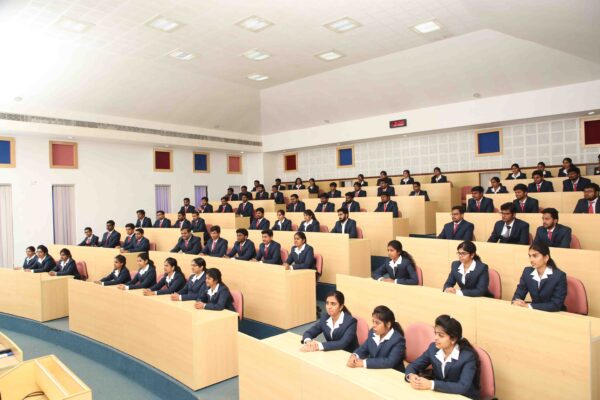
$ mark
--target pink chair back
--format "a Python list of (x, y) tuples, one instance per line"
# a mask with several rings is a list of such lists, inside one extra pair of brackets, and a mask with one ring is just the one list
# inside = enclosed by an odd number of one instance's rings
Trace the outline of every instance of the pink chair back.
[(88, 273), (86, 263), (85, 261), (80, 261), (76, 262), (76, 267), (80, 276), (81, 276), (81, 281), (82, 279), (84, 281), (88, 279)]
[(292, 227), (292, 231), (298, 231), (298, 224), (292, 224), (291, 227)]
[(415, 266), (415, 269), (417, 274), (418, 280), (418, 284), (419, 286), (423, 286), (423, 274), (422, 270), (419, 266)]
[(233, 299), (233, 306), (235, 310), (238, 313), (240, 321), (243, 317), (243, 296), (241, 292), (242, 291), (235, 290), (231, 290), (230, 292)]
[(361, 206), (360, 211), (361, 212), (365, 212), (368, 210), (366, 208), (362, 208)]
[(133, 280), (138, 271), (136, 270), (131, 269), (130, 271), (129, 269), (130, 275), (131, 280)]
[[(232, 208), (233, 213), (236, 213), (238, 208), (236, 207), (234, 208)], [(208, 224), (207, 225), (208, 227)]]
[(488, 269), (489, 275), (489, 280), (488, 291), (492, 294), (495, 299), (501, 299), (502, 295), (502, 291), (501, 278), (499, 274), (496, 270), (490, 268)]
[(149, 246), (149, 250), (152, 251), (156, 251), (156, 249), (157, 247), (155, 242), (150, 242)]
[(158, 283), (163, 277), (165, 273), (163, 272), (165, 271), (161, 271), (159, 272), (157, 267), (156, 276), (156, 282)]
[(567, 275), (567, 295), (565, 300), (565, 304), (568, 312), (573, 313), (584, 315), (588, 315), (588, 304), (586, 291), (585, 287), (582, 282), (578, 279), (571, 276)]
[(328, 227), (324, 225), (320, 225), (320, 232), (324, 233), (328, 233), (329, 231)]
[(581, 249), (581, 245), (579, 239), (573, 234), (572, 234), (570, 246), (571, 249)]
[(315, 253), (314, 256), (315, 262), (315, 266), (318, 276), (320, 276), (322, 275), (323, 265), (323, 259), (322, 255), (318, 254)]
[(358, 239), (362, 239), (364, 238), (363, 231), (360, 227), (357, 226), (356, 229), (357, 233), (357, 237)]
[(357, 336), (359, 344), (360, 345), (361, 345), (368, 339), (368, 335), (369, 329), (366, 320), (361, 317), (356, 317), (357, 321)]
[(286, 249), (282, 248), (281, 249), (280, 251), (281, 257), (282, 262), (286, 262), (287, 259), (289, 255), (289, 253)]
[(206, 223), (205, 225), (208, 232), (210, 232), (210, 230), (212, 226), (212, 224)]
[(466, 204), (466, 198), (467, 194), (470, 194), (472, 189), (472, 186), (463, 186), (461, 189), (461, 200), (462, 204)]
[(426, 351), (428, 347), (434, 340), (434, 336), (435, 336), (433, 327), (429, 324), (419, 322), (408, 325), (404, 330), (406, 342), (406, 353), (405, 360), (410, 363), (414, 361)]
[(493, 365), (490, 357), (488, 353), (483, 349), (477, 346), (474, 346), (480, 361), (480, 399), (495, 399), (495, 382)]

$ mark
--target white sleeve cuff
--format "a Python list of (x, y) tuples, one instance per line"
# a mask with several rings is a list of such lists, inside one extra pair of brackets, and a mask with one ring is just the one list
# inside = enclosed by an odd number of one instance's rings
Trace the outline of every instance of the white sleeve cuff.
[(382, 281), (383, 279), (383, 277), (381, 277), (376, 280), (378, 281)]
[(434, 390), (435, 383), (436, 382), (432, 380), (431, 383), (431, 390)]
[(294, 270), (294, 269), (293, 265), (289, 265), (290, 270)]
[(179, 295), (179, 301), (182, 301), (182, 295)]
[(304, 339), (303, 343), (305, 344), (313, 340), (309, 338), (305, 338), (307, 339)]
[(320, 342), (318, 342), (318, 347), (320, 351), (323, 351), (324, 349), (323, 344)]
[(463, 296), (464, 296), (463, 292), (461, 291), (463, 290), (457, 289), (456, 290), (456, 295)]
[(529, 309), (533, 309), (532, 305), (530, 304), (528, 304)]
[(366, 370), (367, 368), (367, 362), (366, 358), (363, 362), (363, 366)]
[(125, 290), (129, 290), (129, 285), (126, 285), (125, 288)]
[(104, 286), (104, 282), (101, 282), (101, 285)]

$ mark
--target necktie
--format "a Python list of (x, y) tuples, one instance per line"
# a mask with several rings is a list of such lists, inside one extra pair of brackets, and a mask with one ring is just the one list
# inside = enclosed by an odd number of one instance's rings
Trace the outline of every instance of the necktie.
[(573, 186), (573, 191), (577, 191), (577, 185), (574, 181)]
[(163, 221), (164, 220), (160, 220), (159, 225), (159, 227), (162, 227)]
[(211, 251), (215, 251), (216, 247), (216, 241), (213, 241), (211, 249)]
[(295, 213), (296, 209), (297, 203), (295, 203), (293, 207), (293, 210)]
[(383, 212), (386, 212), (387, 207), (387, 203), (386, 202), (383, 206)]
[(89, 237), (86, 241), (86, 245), (87, 243), (89, 245), (91, 241), (91, 240)]
[(524, 212), (525, 206), (525, 202), (520, 202), (520, 206), (521, 212)]
[(245, 203), (241, 203), (241, 208), (243, 212), (245, 205)]
[(268, 255), (268, 253), (269, 245), (265, 245), (265, 259)]
[(537, 191), (540, 192), (541, 190), (541, 184), (537, 184)]
[(507, 225), (506, 226), (506, 230), (507, 228), (505, 238), (509, 238), (510, 236), (511, 226)]
[(188, 244), (189, 240), (186, 240), (184, 241), (185, 245), (186, 250), (188, 248)]
[(453, 237), (456, 234), (458, 227), (459, 224), (458, 223), (454, 223), (453, 233)]
[(594, 208), (593, 203), (594, 202), (590, 201), (588, 207), (588, 213), (590, 214), (594, 214)]
[(551, 242), (552, 237), (552, 233), (554, 233), (550, 230), (548, 230), (547, 234), (549, 242), (550, 240)]
[[(477, 211), (480, 211), (481, 201), (482, 200), (478, 201), (477, 200), (476, 205)], [(455, 225), (455, 229), (456, 231), (456, 227)]]

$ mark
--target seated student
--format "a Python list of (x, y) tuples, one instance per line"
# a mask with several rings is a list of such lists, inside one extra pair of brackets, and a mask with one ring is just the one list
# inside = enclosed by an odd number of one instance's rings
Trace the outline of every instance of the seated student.
[(594, 175), (600, 175), (600, 153), (598, 156), (598, 167), (597, 165), (594, 169)]
[(358, 174), (356, 183), (358, 183), (360, 188), (361, 188), (364, 186), (368, 186), (368, 182), (365, 179), (364, 175), (362, 174)]
[(568, 179), (563, 181), (563, 192), (570, 192), (583, 191), (585, 187), (592, 182), (588, 179), (580, 176), (580, 169), (575, 166), (571, 166), (568, 171)]
[(239, 195), (238, 196), (238, 200), (241, 200), (242, 195), (245, 193), (249, 201), (253, 199), (253, 194), (247, 190), (247, 186), (241, 186)]
[(279, 243), (273, 240), (273, 231), (269, 229), (261, 231), (262, 237), (262, 242), (259, 246), (258, 252), (255, 258), (250, 260), (251, 261), (257, 262), (257, 261), (269, 264), (275, 264), (280, 265), (282, 264), (281, 253), (281, 247)]
[(126, 266), (126, 258), (122, 255), (117, 255), (114, 259), (114, 266), (113, 271), (109, 273), (106, 277), (102, 278), (94, 283), (99, 284), (105, 286), (111, 286), (115, 285), (126, 284), (130, 282), (131, 278), (130, 272)]
[(491, 186), (487, 187), (486, 194), (493, 194), (508, 193), (508, 191), (506, 187), (501, 184), (500, 179), (499, 177), (492, 177), (490, 181)]
[(332, 233), (348, 234), (350, 238), (357, 238), (358, 236), (356, 226), (356, 222), (348, 217), (348, 210), (345, 208), (341, 208), (337, 210), (338, 218), (339, 218), (331, 232)]
[(216, 257), (223, 257), (227, 250), (228, 246), (228, 242), (226, 239), (220, 238), (221, 228), (217, 225), (213, 225), (210, 229), (210, 239), (206, 242), (204, 247), (201, 252), (206, 255)]
[(169, 256), (164, 263), (164, 273), (162, 277), (159, 281), (149, 288), (145, 288), (142, 293), (146, 296), (172, 294), (177, 292), (185, 286), (186, 282), (185, 277), (181, 269), (177, 264), (177, 260)]
[(572, 159), (567, 157), (563, 159), (562, 163), (562, 167), (559, 171), (557, 177), (567, 177), (568, 175), (568, 169), (575, 165), (572, 163)]
[(403, 172), (402, 178), (400, 179), (400, 183), (401, 185), (405, 185), (414, 183), (414, 178), (412, 178), (410, 174), (410, 170), (406, 169)]
[(366, 191), (361, 189), (362, 186), (361, 186), (359, 182), (355, 182), (353, 185), (354, 191), (354, 197), (366, 197)]
[(270, 197), (270, 199), (274, 200), (275, 204), (285, 204), (285, 201), (283, 193), (279, 191), (279, 189), (276, 184), (272, 186), (272, 191)]
[(541, 242), (550, 247), (570, 248), (570, 246), (572, 235), (572, 230), (568, 227), (558, 223), (559, 217), (559, 212), (554, 208), (545, 208), (542, 214), (542, 219), (543, 225), (537, 228), (536, 234), (533, 242)]
[(320, 232), (320, 224), (318, 220), (316, 220), (315, 215), (311, 210), (306, 210), (304, 213), (304, 222), (303, 220), (298, 229), (299, 232)]
[(292, 194), (290, 197), (290, 202), (287, 206), (287, 212), (302, 212), (306, 209), (305, 207), (305, 203), (299, 200), (299, 198), (297, 194)]
[(186, 197), (186, 198), (183, 199), (183, 206), (180, 208), (179, 213), (183, 213), (184, 215), (187, 213), (192, 213), (195, 211), (195, 207), (194, 206), (190, 204), (190, 199)]
[(488, 213), (494, 213), (494, 207), (493, 200), (489, 198), (486, 198), (483, 194), (484, 191), (482, 186), (473, 186), (471, 192), (472, 198), (467, 200), (467, 212)]
[(306, 237), (304, 232), (296, 232), (294, 235), (294, 245), (290, 250), (288, 258), (283, 265), (286, 270), (315, 269), (315, 265), (314, 252), (312, 247), (306, 243)]
[(172, 253), (177, 253), (192, 254), (196, 255), (200, 254), (202, 248), (200, 238), (192, 234), (190, 228), (181, 228), (181, 236), (178, 241), (174, 248), (169, 251)]
[(315, 210), (315, 212), (334, 212), (335, 208), (335, 204), (328, 201), (329, 197), (328, 193), (324, 193), (320, 195), (320, 202), (317, 206)]
[(251, 222), (249, 228), (251, 230), (260, 230), (269, 229), (270, 223), (270, 221), (264, 218), (264, 208), (260, 207), (256, 209), (255, 213), (255, 217)]
[(26, 258), (25, 258), (23, 263), (22, 268), (26, 270), (35, 268), (37, 262), (36, 251), (35, 247), (29, 245), (26, 249)]
[(489, 242), (498, 243), (496, 242), (505, 243), (528, 245), (529, 241), (529, 224), (515, 217), (516, 211), (513, 203), (504, 203), (501, 207), (501, 220), (496, 222), (488, 241)]
[(233, 213), (233, 209), (231, 205), (228, 202), (228, 197), (224, 196), (225, 197), (221, 197), (221, 203), (218, 208), (217, 207), (216, 213)]
[(241, 202), (238, 206), (236, 211), (236, 215), (253, 218), (252, 217), (254, 212), (253, 204), (248, 201), (248, 198), (246, 194), (242, 194), (241, 201)]
[(301, 190), (306, 189), (305, 185), (303, 183), (302, 179), (299, 177), (297, 177), (293, 186), (293, 189), (297, 190)]
[(60, 260), (55, 266), (49, 273), (50, 276), (74, 276), (75, 279), (81, 279), (79, 272), (76, 265), (76, 261), (72, 259), (71, 253), (69, 249), (63, 248), (60, 252)]
[(252, 193), (253, 192), (257, 192), (259, 188), (260, 184), (260, 181), (258, 180), (254, 180), (253, 185)]
[(390, 198), (388, 194), (384, 194), (380, 196), (381, 201), (379, 202), (377, 208), (373, 211), (376, 212), (391, 212), (393, 213), (393, 217), (395, 218), (399, 217), (399, 213), (397, 203), (394, 201), (390, 200)]
[(171, 226), (171, 221), (167, 218), (165, 216), (165, 212), (161, 210), (160, 210), (156, 212), (156, 219), (153, 226), (155, 228), (170, 228)]
[(396, 196), (394, 187), (389, 185), (386, 181), (381, 181), (377, 190), (377, 196), (381, 196), (383, 194), (387, 194), (390, 196)]
[(141, 227), (143, 228), (148, 227), (152, 227), (152, 224), (151, 219), (145, 216), (145, 211), (142, 209), (136, 211), (137, 217), (135, 225), (135, 227)]
[(444, 183), (448, 182), (446, 176), (442, 175), (441, 170), (439, 167), (435, 167), (433, 171), (435, 173), (434, 174), (431, 178), (431, 183)]
[(187, 228), (191, 228), (191, 226), (190, 222), (186, 218), (186, 214), (184, 213), (179, 212), (177, 215), (177, 220), (173, 226), (171, 227), (178, 229)]
[(518, 184), (514, 186), (514, 191), (516, 199), (512, 202), (517, 212), (530, 213), (539, 213), (539, 203), (537, 199), (532, 198), (528, 197), (527, 186), (523, 184)]
[(94, 247), (98, 246), (99, 239), (98, 236), (94, 235), (91, 228), (87, 226), (84, 230), (85, 238), (77, 245), (79, 246)]
[(280, 178), (276, 178), (275, 181), (275, 186), (276, 186), (278, 190), (286, 190), (286, 186), (282, 184), (282, 182)]
[[(387, 247), (388, 257), (372, 274), (373, 279), (380, 281), (406, 285), (418, 285), (418, 278), (415, 266), (416, 264), (412, 256), (404, 250), (400, 241), (396, 240), (393, 240), (389, 242)], [(384, 278), (387, 274), (388, 278)]]
[(145, 252), (148, 252), (150, 249), (150, 243), (148, 239), (144, 236), (144, 232), (143, 228), (135, 228), (135, 238), (132, 243), (128, 250), (121, 248), (121, 253)]
[(199, 257), (191, 260), (191, 267), (192, 273), (183, 288), (176, 293), (172, 293), (170, 297), (172, 301), (185, 301), (196, 300), (202, 292), (207, 290), (206, 285), (205, 273), (206, 269), (206, 262), (203, 258)]
[(337, 183), (335, 182), (331, 182), (329, 186), (330, 189), (328, 193), (329, 198), (341, 198), (341, 191), (337, 190)]
[(112, 220), (106, 221), (106, 227), (107, 231), (103, 235), (102, 239), (97, 247), (110, 248), (114, 248), (120, 245), (121, 234), (114, 229), (116, 223)]
[(369, 331), (366, 341), (358, 348), (354, 352), (349, 358), (347, 366), (353, 368), (384, 369), (391, 368), (404, 373), (404, 361), (406, 350), (406, 343), (403, 330), (398, 322), (396, 321), (394, 313), (386, 306), (380, 305), (373, 310), (372, 317), (373, 326)]
[(515, 163), (511, 165), (511, 169), (512, 173), (508, 175), (506, 179), (508, 180), (525, 179), (527, 178), (525, 174), (520, 169), (519, 164)]
[(354, 201), (354, 192), (347, 192), (345, 195), (345, 201), (342, 203), (341, 208), (348, 210), (348, 212), (360, 212), (360, 203)]
[(392, 185), (392, 179), (388, 177), (387, 172), (385, 171), (381, 171), (380, 174), (379, 179), (378, 177), (376, 185), (379, 186), (382, 180), (388, 183), (388, 185)]
[(452, 222), (446, 223), (437, 238), (439, 239), (460, 240), (473, 240), (474, 225), (464, 219), (464, 210), (463, 206), (453, 206), (451, 213)]
[[(443, 287), (444, 292), (462, 296), (475, 297), (491, 296), (488, 290), (489, 282), (489, 270), (487, 265), (481, 261), (480, 257), (476, 253), (476, 247), (474, 243), (470, 241), (463, 241), (457, 247), (457, 253), (459, 260), (452, 262), (449, 275)], [(460, 288), (454, 288), (457, 283)]]
[[(537, 165), (537, 171), (538, 171), (542, 172), (541, 173), (542, 178), (552, 178), (552, 174), (550, 171), (546, 170), (546, 166), (544, 162), (540, 161)], [(532, 176), (533, 179), (533, 175), (536, 171), (533, 171)]]
[(201, 203), (199, 207), (196, 209), (201, 213), (213, 213), (213, 207), (209, 202), (209, 201), (208, 197), (202, 197), (201, 199)]
[[(447, 315), (439, 315), (435, 321), (435, 340), (421, 356), (406, 367), (405, 378), (415, 390), (431, 390), (439, 392), (461, 395), (473, 399), (479, 399), (480, 383), (480, 375), (479, 358), (477, 352), (466, 338), (462, 336), (463, 332), (460, 322)], [(420, 376), (431, 366), (432, 379)]]
[(191, 229), (193, 233), (199, 233), (201, 232), (204, 233), (204, 238), (205, 244), (208, 239), (208, 231), (205, 222), (205, 220), (199, 216), (199, 212), (197, 211), (193, 213), (192, 212)]
[(149, 288), (155, 284), (157, 276), (156, 273), (156, 269), (153, 261), (149, 257), (148, 253), (144, 252), (139, 254), (137, 257), (138, 271), (134, 277), (129, 283), (124, 284), (120, 284), (116, 287), (121, 290), (127, 290), (144, 289)]
[(543, 171), (537, 170), (532, 173), (532, 177), (534, 182), (528, 184), (527, 188), (529, 192), (554, 192), (553, 183), (545, 180), (543, 176)]
[(134, 224), (130, 223), (129, 223), (125, 225), (126, 234), (122, 243), (120, 247), (123, 250), (130, 250), (131, 247), (135, 238), (135, 229)]
[(272, 230), (277, 231), (291, 231), (292, 229), (292, 224), (291, 220), (287, 219), (285, 216), (285, 211), (281, 209), (277, 211), (277, 220), (273, 225)]
[(231, 251), (227, 254), (222, 257), (227, 258), (234, 258), (240, 260), (248, 261), (256, 256), (256, 251), (254, 243), (248, 238), (249, 232), (245, 228), (240, 228), (236, 230), (237, 239)]
[(214, 310), (218, 311), (226, 309), (231, 311), (235, 311), (233, 305), (233, 299), (228, 288), (222, 281), (221, 271), (216, 268), (211, 268), (206, 271), (206, 290), (201, 292), (200, 293), (196, 301), (195, 308), (197, 309)]
[(423, 196), (425, 197), (425, 201), (430, 201), (427, 191), (425, 191), (421, 190), (421, 186), (420, 182), (415, 182), (411, 185), (413, 185), (413, 192), (412, 190), (409, 194), (409, 196)]
[[(535, 242), (529, 247), (529, 259), (532, 267), (525, 267), (513, 297), (512, 304), (517, 306), (551, 312), (562, 311), (566, 311), (565, 302), (567, 291), (567, 277), (565, 272), (561, 271), (552, 259), (550, 255), (550, 249), (545, 243)], [(531, 303), (526, 303), (525, 299), (528, 293), (531, 298)]]
[(235, 201), (239, 200), (239, 196), (238, 195), (234, 193), (234, 189), (232, 188), (228, 188), (227, 190), (227, 194), (224, 196), (222, 196), (228, 200), (226, 201)]
[[(325, 303), (327, 314), (323, 315), (312, 327), (303, 333), (301, 351), (306, 352), (340, 350), (351, 352), (359, 347), (357, 335), (357, 321), (351, 314), (345, 305), (345, 298), (342, 292), (335, 290), (327, 295)], [(326, 342), (320, 342), (315, 340), (322, 333)]]
[(309, 193), (314, 194), (318, 194), (319, 192), (319, 187), (316, 185), (315, 180), (314, 178), (310, 178), (309, 181), (309, 185), (307, 189), (308, 189)]
[(36, 264), (30, 269), (25, 270), (35, 273), (51, 272), (56, 266), (56, 263), (52, 256), (48, 254), (48, 250), (46, 246), (42, 245), (39, 245), (36, 252), (37, 260)]
[(255, 197), (254, 195), (255, 200), (267, 200), (269, 199), (269, 195), (265, 190), (265, 189), (264, 185), (260, 184), (259, 184), (255, 193)]
[(579, 200), (578, 201), (575, 208), (573, 212), (577, 213), (600, 214), (600, 201), (598, 199), (600, 189), (599, 185), (595, 183), (592, 183), (587, 185), (584, 189), (584, 198)]

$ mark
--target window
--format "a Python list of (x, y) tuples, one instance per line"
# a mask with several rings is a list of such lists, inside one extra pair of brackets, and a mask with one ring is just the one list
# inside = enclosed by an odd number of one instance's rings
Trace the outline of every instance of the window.
[(52, 192), (53, 217), (54, 233), (54, 244), (60, 244), (70, 245), (76, 243), (75, 230), (75, 193), (73, 185), (52, 185)]
[(194, 186), (195, 203), (194, 204), (196, 208), (200, 205), (202, 197), (208, 197), (208, 187), (206, 186)]
[(155, 189), (156, 211), (161, 210), (167, 213), (171, 213), (171, 196), (170, 185), (155, 185)]
[(14, 138), (4, 137), (0, 137), (0, 168), (14, 168), (16, 164), (15, 155), (15, 142)]

